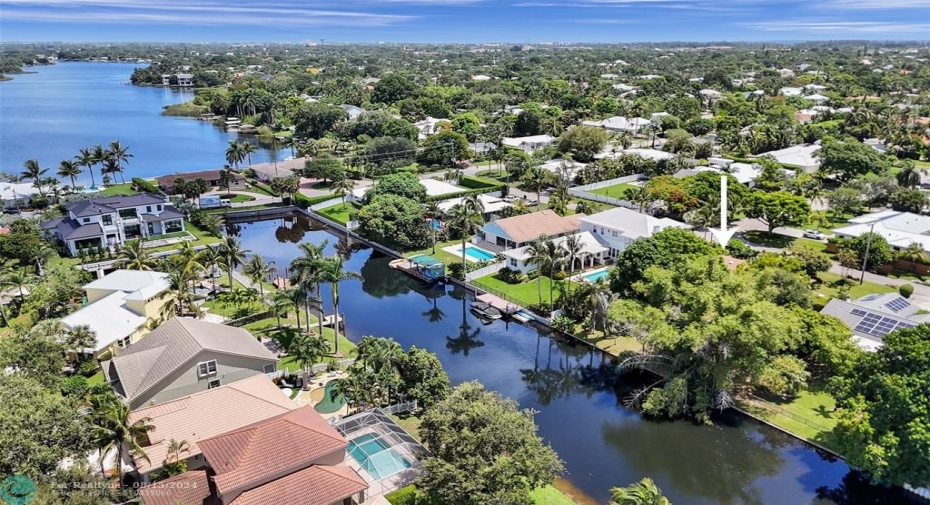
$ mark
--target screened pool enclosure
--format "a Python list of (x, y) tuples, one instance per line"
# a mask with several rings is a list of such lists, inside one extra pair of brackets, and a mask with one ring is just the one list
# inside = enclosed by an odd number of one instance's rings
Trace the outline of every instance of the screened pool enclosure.
[(378, 408), (341, 419), (333, 426), (350, 441), (347, 450), (353, 459), (375, 480), (380, 480), (401, 472), (416, 465), (427, 453), (426, 449)]

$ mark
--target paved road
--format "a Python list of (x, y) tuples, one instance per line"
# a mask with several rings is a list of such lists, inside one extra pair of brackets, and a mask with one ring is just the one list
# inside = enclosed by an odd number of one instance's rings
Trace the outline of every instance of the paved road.
[[(253, 200), (246, 202), (234, 202), (230, 204), (231, 208), (238, 208), (272, 204), (282, 202), (281, 198), (268, 195), (262, 195), (255, 193), (233, 190), (228, 193), (230, 195), (242, 195), (252, 197)], [(224, 190), (216, 190), (205, 194), (206, 195), (215, 195), (226, 196), (228, 192)]]

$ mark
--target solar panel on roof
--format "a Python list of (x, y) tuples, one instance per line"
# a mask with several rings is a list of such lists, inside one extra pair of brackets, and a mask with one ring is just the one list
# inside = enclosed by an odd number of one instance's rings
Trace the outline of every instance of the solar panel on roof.
[(858, 309), (854, 309), (849, 313), (859, 316), (863, 316), (859, 323), (855, 326), (854, 331), (870, 335), (881, 338), (890, 333), (899, 329), (912, 328), (916, 325), (900, 320), (896, 318), (883, 316), (875, 313), (867, 312)]
[(911, 304), (906, 300), (902, 297), (898, 297), (884, 304), (884, 306), (893, 312), (897, 313), (901, 310), (908, 308)]

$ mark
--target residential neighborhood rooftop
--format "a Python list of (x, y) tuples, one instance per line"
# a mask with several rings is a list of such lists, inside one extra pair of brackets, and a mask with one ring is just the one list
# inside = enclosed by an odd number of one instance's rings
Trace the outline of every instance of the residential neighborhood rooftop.
[(497, 226), (507, 234), (510, 239), (518, 243), (531, 241), (536, 239), (543, 234), (550, 236), (563, 234), (578, 230), (580, 226), (578, 216), (560, 216), (550, 209), (502, 219), (487, 224)]

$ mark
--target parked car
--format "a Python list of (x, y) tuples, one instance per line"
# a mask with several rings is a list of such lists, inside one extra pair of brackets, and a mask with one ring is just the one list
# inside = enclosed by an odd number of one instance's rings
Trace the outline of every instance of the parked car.
[(817, 230), (805, 230), (802, 237), (817, 240), (826, 240), (827, 236), (823, 233)]
[(4, 214), (20, 214), (21, 210), (17, 208), (4, 208), (3, 211)]

